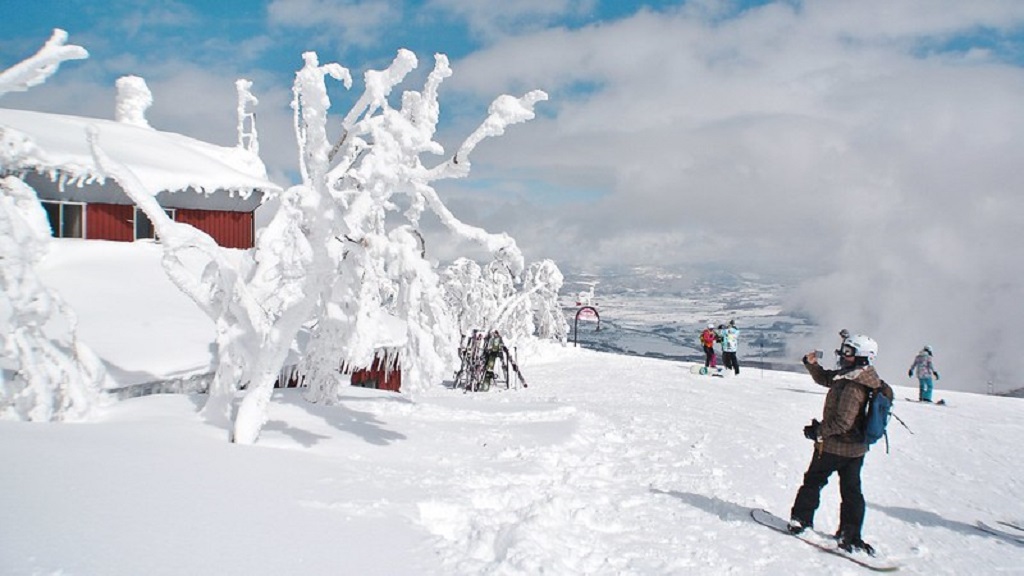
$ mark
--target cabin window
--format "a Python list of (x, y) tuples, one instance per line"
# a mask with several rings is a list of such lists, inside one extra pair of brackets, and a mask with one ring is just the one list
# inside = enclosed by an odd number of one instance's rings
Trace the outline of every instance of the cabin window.
[[(134, 214), (134, 229), (135, 239), (156, 239), (155, 228), (152, 222), (140, 208), (136, 207)], [(164, 211), (173, 221), (175, 214), (175, 209), (164, 209)]]
[(85, 238), (85, 207), (84, 203), (41, 201), (47, 215), (51, 229), (51, 236), (61, 238)]

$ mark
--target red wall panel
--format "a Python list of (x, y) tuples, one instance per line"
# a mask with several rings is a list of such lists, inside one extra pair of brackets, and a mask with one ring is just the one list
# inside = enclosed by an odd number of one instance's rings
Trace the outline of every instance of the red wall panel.
[(91, 239), (97, 239), (119, 241), (132, 241), (134, 237), (133, 223), (134, 205), (122, 205), (90, 203), (86, 209), (86, 238)]
[[(246, 249), (253, 247), (253, 214), (241, 212), (212, 211), (189, 209), (176, 209), (175, 214), (175, 221), (189, 224), (207, 233), (222, 247)], [(93, 203), (86, 206), (86, 238), (119, 241), (134, 241), (134, 206)]]
[(253, 214), (242, 212), (210, 211), (189, 209), (176, 209), (175, 214), (175, 221), (189, 224), (207, 233), (222, 247), (247, 249), (253, 247)]
[(401, 369), (396, 364), (393, 368), (388, 368), (385, 362), (381, 362), (381, 358), (378, 354), (374, 359), (370, 368), (352, 371), (351, 380), (352, 385), (396, 392), (400, 392), (401, 384)]

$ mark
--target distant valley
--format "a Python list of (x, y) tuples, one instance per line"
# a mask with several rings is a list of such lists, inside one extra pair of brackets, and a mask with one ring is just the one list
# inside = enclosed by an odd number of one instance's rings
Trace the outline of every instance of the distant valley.
[[(683, 361), (704, 361), (698, 337), (708, 322), (724, 324), (734, 319), (741, 331), (740, 360), (741, 366), (789, 370), (799, 369), (799, 362), (786, 353), (787, 342), (795, 336), (811, 333), (814, 327), (807, 319), (788, 314), (783, 306), (788, 287), (754, 277), (745, 277), (721, 273), (691, 276), (648, 268), (589, 274), (567, 274), (563, 292), (563, 309), (569, 322), (569, 340), (587, 348), (621, 354), (654, 357)], [(576, 321), (577, 312), (588, 303), (598, 311), (599, 321), (584, 314)]]

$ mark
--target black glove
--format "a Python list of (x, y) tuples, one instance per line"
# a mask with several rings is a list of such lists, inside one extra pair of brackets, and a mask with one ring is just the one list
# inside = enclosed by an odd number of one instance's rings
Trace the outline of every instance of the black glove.
[(813, 419), (811, 424), (803, 428), (803, 432), (805, 437), (810, 440), (814, 441), (818, 441), (819, 433), (820, 423), (817, 419)]
[(913, 371), (912, 369), (908, 371), (908, 377), (912, 377), (913, 375)]
[(940, 378), (940, 376), (938, 372), (936, 371), (934, 371), (934, 375), (936, 380), (939, 380)]

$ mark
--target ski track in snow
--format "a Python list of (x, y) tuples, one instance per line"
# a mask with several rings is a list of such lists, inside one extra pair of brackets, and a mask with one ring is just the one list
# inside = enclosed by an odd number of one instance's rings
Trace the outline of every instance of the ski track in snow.
[[(749, 398), (762, 393), (791, 395), (802, 406), (801, 418), (819, 415), (825, 390), (814, 386), (806, 375), (776, 375), (767, 390), (756, 369), (722, 379), (688, 374), (688, 364), (666, 363), (664, 381), (638, 381), (636, 374), (650, 374), (649, 360), (623, 361), (622, 357), (596, 355), (586, 360), (602, 381), (620, 382), (621, 386), (588, 388), (586, 376), (554, 364), (532, 367), (531, 377), (548, 383), (547, 390), (558, 390), (551, 402), (571, 404), (574, 408), (532, 405), (525, 399), (537, 390), (514, 392), (524, 412), (491, 413), (484, 410), (445, 415), (435, 407), (424, 408), (422, 416), (437, 420), (483, 419), (492, 422), (567, 421), (569, 431), (561, 441), (532, 446), (513, 437), (488, 439), (509, 444), (491, 462), (471, 461), (455, 464), (451, 472), (466, 489), (457, 499), (441, 498), (418, 502), (419, 523), (433, 535), (442, 573), (535, 574), (731, 574), (735, 573), (846, 574), (863, 571), (845, 560), (810, 550), (750, 522), (750, 508), (765, 508), (785, 516), (800, 481), (812, 448), (798, 437), (805, 420), (789, 421)], [(952, 527), (958, 537), (976, 536), (975, 532), (932, 512), (917, 497), (920, 478), (904, 477), (904, 466), (890, 466), (881, 444), (870, 453), (863, 472), (869, 507), (865, 538), (897, 531), (907, 539), (895, 555), (885, 539), (874, 541), (881, 552), (913, 574), (915, 559), (928, 561), (932, 573), (957, 574), (962, 566), (934, 567), (934, 550), (925, 535), (906, 529), (906, 523)], [(956, 480), (955, 484), (929, 488), (961, 500), (962, 485), (983, 482), (983, 477), (944, 461), (942, 452), (910, 451), (901, 454)], [(824, 533), (834, 531), (838, 513), (837, 479), (824, 489), (816, 523)], [(728, 425), (738, 417), (749, 416), (742, 425), (755, 433), (741, 448)], [(1005, 458), (1005, 449), (988, 450), (981, 441), (963, 447), (983, 459)], [(699, 421), (681, 416), (696, 408), (702, 413)], [(749, 414), (737, 414), (736, 394)], [(925, 420), (915, 424), (941, 427), (941, 421)], [(985, 568), (1004, 572), (1015, 563)], [(736, 452), (749, 454), (737, 460)]]
[[(748, 508), (739, 505), (727, 471), (709, 455), (708, 446), (714, 439), (714, 431), (697, 426), (652, 403), (662, 403), (663, 396), (649, 394), (648, 386), (660, 384), (640, 382), (636, 385), (610, 389), (613, 399), (597, 396), (601, 391), (585, 388), (571, 400), (584, 408), (570, 411), (562, 409), (544, 414), (573, 417), (573, 432), (562, 442), (552, 446), (520, 447), (503, 451), (496, 462), (535, 462), (528, 470), (463, 468), (455, 471), (467, 489), (461, 501), (431, 501), (419, 503), (420, 523), (437, 537), (445, 570), (453, 573), (664, 574), (699, 569), (703, 574), (729, 564), (708, 541), (718, 535), (701, 528), (687, 530), (686, 525), (701, 526), (698, 516), (711, 513), (736, 526), (747, 522)], [(621, 359), (600, 372), (602, 379), (626, 382), (635, 377)], [(729, 405), (716, 403), (708, 407), (708, 419), (722, 421), (732, 417)], [(563, 383), (579, 379), (579, 375), (554, 369), (544, 376)], [(501, 415), (505, 419), (523, 421), (538, 418), (526, 415)], [(767, 543), (777, 535), (758, 534), (752, 538)], [(760, 455), (767, 465), (774, 457), (768, 450)], [(688, 401), (682, 386), (676, 400)], [(699, 384), (709, 384), (709, 377), (700, 377)], [(636, 462), (647, 464), (637, 469)]]

